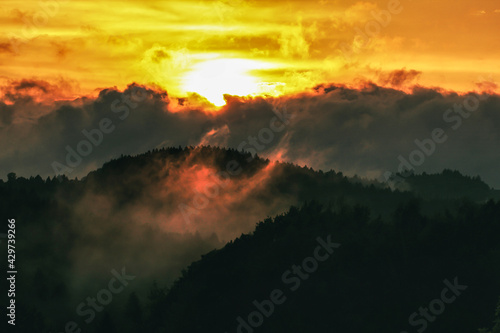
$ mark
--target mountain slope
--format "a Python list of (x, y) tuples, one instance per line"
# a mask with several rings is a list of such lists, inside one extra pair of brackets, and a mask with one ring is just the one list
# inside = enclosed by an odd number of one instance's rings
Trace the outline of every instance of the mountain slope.
[[(443, 189), (431, 198), (409, 191), (393, 191), (386, 184), (349, 177), (334, 171), (323, 172), (286, 163), (276, 163), (233, 150), (211, 147), (162, 148), (136, 156), (123, 156), (107, 163), (81, 180), (55, 177), (44, 180), (38, 176), (28, 179), (9, 174), (8, 181), (0, 181), (0, 213), (4, 219), (16, 218), (16, 231), (20, 240), (16, 247), (16, 258), (24, 266), (17, 282), (20, 317), (34, 319), (25, 321), (19, 331), (60, 331), (67, 321), (74, 320), (84, 329), (99, 331), (99, 327), (110, 327), (113, 320), (120, 329), (125, 329), (121, 315), (129, 294), (136, 293), (142, 307), (149, 303), (147, 296), (154, 280), (158, 281), (159, 289), (153, 289), (154, 302), (164, 302), (161, 289), (172, 285), (183, 269), (209, 251), (223, 247), (226, 242), (253, 231), (257, 222), (313, 200), (337, 213), (335, 228), (343, 225), (352, 237), (358, 234), (357, 228), (369, 225), (361, 234), (359, 250), (371, 242), (387, 247), (383, 255), (405, 254), (398, 248), (389, 247), (402, 242), (405, 252), (418, 240), (405, 241), (389, 226), (394, 223), (409, 223), (408, 230), (418, 230), (425, 221), (436, 221), (435, 226), (446, 228), (442, 223), (461, 223), (457, 216), (468, 217), (479, 202), (495, 195), (481, 180), (454, 174), (454, 179), (443, 178), (445, 183), (459, 179), (460, 187), (452, 190), (466, 195), (468, 187), (481, 188), (465, 201)], [(109, 282), (111, 271), (123, 269), (138, 278), (104, 310), (109, 315), (97, 314), (96, 320), (88, 324), (76, 312), (76, 307), (90, 295), (94, 295)], [(304, 250), (301, 244), (309, 244), (324, 233), (311, 234), (317, 227), (310, 218), (302, 218), (289, 227), (298, 232), (293, 242), (286, 237), (288, 245)], [(282, 252), (262, 247), (260, 255), (289, 263), (293, 256), (286, 254), (288, 261), (281, 259)], [(434, 229), (425, 224), (423, 237), (446, 243), (452, 235), (434, 236)], [(230, 257), (237, 262), (247, 260), (250, 267), (261, 268), (255, 258), (240, 257), (239, 252), (230, 252)], [(151, 304), (147, 309), (162, 312), (149, 318), (149, 323), (160, 323), (165, 314)], [(260, 224), (256, 233), (267, 234), (277, 226)], [(471, 240), (470, 249), (483, 246), (483, 238)], [(404, 208), (410, 202), (419, 202), (413, 209)], [(137, 308), (138, 301), (131, 298), (130, 308)], [(325, 222), (321, 227), (322, 233), (332, 227)], [(468, 232), (477, 231), (473, 225), (467, 225)], [(237, 276), (238, 272), (226, 271), (229, 276)], [(386, 263), (393, 272), (395, 263)], [(300, 229), (311, 224), (312, 230)], [(436, 181), (440, 181), (442, 175), (435, 175)], [(259, 281), (255, 275), (248, 281)], [(242, 296), (234, 290), (234, 298)], [(4, 224), (0, 232), (7, 232)], [(266, 264), (271, 271), (274, 264)], [(189, 300), (191, 296), (187, 295), (181, 299)], [(493, 229), (488, 236), (496, 235)], [(309, 234), (310, 240), (301, 237)]]
[[(463, 204), (456, 215), (425, 217), (419, 213), (418, 203), (412, 202), (400, 207), (389, 224), (370, 219), (367, 209), (346, 206), (335, 211), (312, 202), (300, 209), (294, 208), (285, 214), (258, 224), (253, 234), (242, 236), (219, 250), (210, 253), (191, 265), (169, 291), (154, 304), (153, 313), (163, 313), (162, 323), (147, 329), (154, 332), (317, 332), (394, 332), (424, 330), (428, 332), (472, 332), (490, 322), (493, 308), (500, 292), (500, 242), (500, 203), (490, 202), (481, 206)], [(432, 306), (431, 321), (419, 313), (409, 322), (411, 315)], [(441, 311), (434, 300), (443, 299), (455, 299)], [(325, 245), (329, 239), (336, 244), (329, 257)], [(321, 255), (327, 257), (324, 261), (312, 259), (319, 245)], [(444, 289), (456, 284), (455, 294)], [(301, 267), (299, 272), (293, 271), (293, 264)], [(274, 299), (279, 301), (271, 306), (269, 301)]]

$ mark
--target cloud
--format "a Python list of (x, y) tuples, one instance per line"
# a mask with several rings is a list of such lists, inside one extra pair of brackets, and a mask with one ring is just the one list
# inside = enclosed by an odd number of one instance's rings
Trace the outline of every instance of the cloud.
[(4, 126), (5, 125), (9, 125), (12, 123), (12, 119), (14, 111), (13, 107), (4, 103), (0, 102), (0, 128)]
[(46, 101), (51, 103), (55, 100), (65, 98), (70, 93), (72, 88), (70, 83), (60, 78), (57, 83), (49, 83), (48, 81), (36, 79), (23, 79), (21, 80), (14, 80), (9, 82), (3, 86), (0, 87), (0, 91), (3, 95), (3, 99), (13, 103), (21, 99), (32, 99), (38, 101)]
[(403, 69), (397, 70), (387, 73), (379, 73), (379, 82), (383, 85), (387, 85), (398, 88), (411, 83), (419, 77), (423, 73), (415, 70), (406, 70), (404, 67)]
[(61, 105), (78, 104), (78, 102), (72, 102), (68, 101), (72, 96), (73, 84), (64, 80), (59, 79), (57, 83), (50, 83), (44, 80), (32, 79), (24, 79), (17, 81), (8, 81), (3, 85), (0, 86), (0, 124), (7, 125), (13, 124), (25, 127), (30, 123), (34, 123), (41, 117), (52, 112)]
[(12, 45), (11, 43), (3, 42), (5, 43), (0, 43), (0, 53), (15, 53), (12, 47)]
[(473, 15), (479, 16), (484, 15), (488, 13), (484, 10), (477, 10), (473, 12), (472, 15)]
[(293, 57), (308, 58), (309, 56), (311, 43), (314, 41), (318, 33), (317, 23), (315, 22), (310, 23), (308, 27), (299, 16), (297, 24), (286, 26), (281, 33), (278, 41), (282, 55), (288, 58)]
[(206, 133), (201, 140), (199, 144), (199, 145), (208, 146), (218, 146), (222, 147), (227, 146), (227, 142), (230, 136), (230, 131), (228, 126), (227, 124), (222, 127), (215, 129), (215, 128)]
[(493, 93), (498, 89), (498, 85), (496, 83), (488, 81), (481, 81), (483, 82), (476, 83), (476, 86), (482, 91), (489, 93)]
[[(138, 154), (162, 145), (181, 146), (204, 144), (219, 145), (252, 151), (262, 156), (274, 157), (324, 170), (334, 169), (352, 175), (379, 177), (386, 171), (395, 171), (399, 164), (398, 156), (406, 158), (418, 147), (414, 141), (430, 139), (433, 129), (442, 128), (448, 138), (445, 143), (437, 145), (435, 153), (425, 158), (425, 163), (415, 168), (417, 172), (436, 172), (448, 167), (472, 175), (480, 174), (491, 185), (500, 187), (497, 165), (500, 156), (497, 148), (500, 144), (500, 97), (491, 91), (485, 100), (479, 100), (476, 112), (465, 111), (467, 118), (454, 111), (454, 105), (463, 105), (465, 100), (473, 101), (479, 98), (473, 92), (463, 95), (434, 88), (416, 87), (403, 91), (366, 82), (357, 87), (329, 84), (319, 86), (309, 92), (277, 98), (244, 98), (226, 95), (227, 105), (215, 112), (187, 99), (181, 103), (176, 99), (170, 99), (165, 91), (158, 88), (131, 85), (123, 91), (112, 88), (102, 90), (97, 98), (83, 98), (68, 102), (54, 102), (47, 110), (32, 101), (17, 100), (12, 105), (3, 103), (0, 134), (0, 173), (4, 177), (10, 170), (26, 176), (39, 174), (43, 176), (54, 175), (52, 162), (67, 164), (68, 147), (76, 151), (80, 142), (88, 140), (82, 131), (91, 131), (98, 128), (101, 121), (106, 118), (115, 126), (111, 133), (103, 134), (102, 143), (92, 146), (91, 154), (82, 157), (81, 162), (69, 176), (82, 176), (111, 158), (126, 154)], [(389, 85), (405, 85), (418, 76), (418, 72), (405, 69), (387, 74), (386, 79)], [(51, 86), (19, 81), (8, 90), (14, 92), (51, 91)], [(42, 116), (25, 119), (19, 116), (32, 106), (40, 108)], [(142, 89), (147, 98), (141, 101), (129, 100), (135, 89)], [(282, 131), (273, 131), (269, 128), (281, 128), (281, 118), (285, 114), (294, 115)], [(488, 87), (497, 87), (491, 81)], [(128, 112), (126, 119), (119, 118)]]

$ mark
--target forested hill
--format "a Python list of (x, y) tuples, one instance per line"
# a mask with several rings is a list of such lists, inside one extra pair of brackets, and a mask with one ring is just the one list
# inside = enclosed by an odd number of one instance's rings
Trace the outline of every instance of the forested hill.
[[(495, 300), (498, 295), (498, 234), (498, 203), (492, 200), (497, 194), (480, 180), (449, 171), (434, 175), (414, 175), (397, 184), (402, 188), (394, 190), (387, 184), (344, 175), (338, 171), (317, 171), (287, 163), (271, 161), (233, 150), (211, 147), (160, 148), (137, 156), (123, 156), (111, 161), (79, 180), (62, 176), (43, 179), (38, 176), (23, 178), (10, 173), (6, 181), (0, 181), (0, 213), (4, 219), (16, 219), (16, 260), (24, 266), (16, 284), (16, 299), (21, 320), (16, 328), (20, 332), (62, 332), (67, 321), (75, 321), (84, 332), (135, 332), (134, 327), (152, 332), (192, 332), (236, 329), (236, 313), (243, 316), (254, 299), (262, 300), (275, 288), (280, 288), (280, 273), (294, 263), (299, 263), (315, 249), (316, 238), (331, 235), (334, 241), (342, 244), (325, 264), (318, 267), (318, 280), (297, 290), (282, 307), (295, 319), (287, 322), (277, 309), (268, 330), (281, 332), (277, 327), (297, 327), (299, 332), (311, 331), (310, 323), (317, 322), (317, 328), (330, 330), (328, 325), (350, 332), (404, 330), (408, 315), (440, 294), (442, 280), (457, 277), (470, 285), (463, 297), (477, 297), (450, 305), (451, 316), (459, 315), (464, 328), (491, 324)], [(77, 306), (108, 284), (111, 271), (123, 269), (137, 278), (88, 324), (76, 311)], [(194, 264), (174, 286), (183, 269), (209, 252), (204, 259)], [(309, 306), (306, 299), (326, 306), (321, 308)], [(6, 233), (7, 224), (2, 224), (0, 233)], [(275, 222), (265, 218), (279, 216)]]
[[(384, 188), (395, 183), (395, 189), (403, 192), (409, 191), (423, 197), (429, 197), (433, 199), (453, 199), (468, 198), (475, 201), (482, 201), (492, 198), (500, 199), (499, 191), (493, 189), (481, 180), (480, 176), (466, 176), (455, 170), (446, 169), (436, 174), (419, 174), (413, 173), (405, 178), (400, 174), (395, 174), (396, 182), (390, 181), (386, 183), (375, 180), (363, 179), (357, 176), (351, 177), (344, 176), (341, 170), (316, 170), (306, 167), (302, 167), (289, 163), (275, 163), (277, 169), (273, 175), (276, 179), (275, 184), (284, 190), (299, 189), (304, 192), (312, 186), (316, 186), (311, 191), (300, 195), (308, 199), (320, 189), (322, 195), (331, 184), (346, 185), (341, 189), (346, 191), (347, 183), (353, 185), (359, 183), (368, 186), (373, 185), (379, 188)], [(149, 173), (156, 179), (162, 175), (165, 163), (173, 163), (179, 166), (186, 162), (188, 166), (200, 164), (212, 166), (219, 172), (228, 172), (228, 163), (234, 161), (241, 167), (242, 175), (249, 177), (273, 162), (247, 153), (225, 148), (200, 146), (201, 147), (170, 148), (158, 149), (136, 156), (124, 156), (104, 164), (102, 168), (89, 174), (88, 178), (102, 183), (103, 186), (118, 177), (132, 177), (143, 168), (153, 168)], [(293, 186), (284, 186), (283, 182), (294, 183)], [(156, 163), (159, 159), (163, 163)], [(317, 188), (320, 184), (324, 188)]]
[(408, 190), (413, 192), (420, 196), (432, 199), (450, 199), (469, 198), (480, 201), (490, 198), (495, 198), (500, 199), (500, 192), (490, 188), (487, 184), (483, 182), (479, 176), (472, 177), (466, 176), (455, 170), (445, 169), (442, 173), (436, 174), (412, 174), (404, 178), (396, 176), (395, 188), (401, 190)]
[[(341, 171), (325, 171), (267, 160), (234, 150), (214, 147), (178, 147), (153, 150), (137, 156), (123, 156), (107, 163), (80, 181), (70, 181), (64, 176), (58, 178), (60, 185), (54, 178), (44, 181), (38, 177), (28, 179), (18, 178), (15, 182), (12, 178), (5, 186), (18, 188), (30, 189), (38, 193), (49, 191), (64, 193), (64, 197), (79, 200), (81, 194), (90, 189), (113, 197), (117, 208), (136, 203), (148, 195), (148, 203), (174, 210), (181, 200), (189, 207), (195, 206), (191, 197), (202, 191), (193, 192), (185, 191), (199, 186), (193, 183), (208, 183), (207, 187), (214, 186), (222, 193), (230, 194), (248, 202), (265, 203), (269, 206), (268, 215), (272, 216), (285, 210), (290, 204), (300, 204), (305, 201), (314, 199), (326, 203), (336, 202), (365, 205), (375, 213), (387, 217), (397, 205), (413, 197), (421, 197), (423, 201), (423, 211), (430, 213), (445, 207), (452, 207), (458, 199), (466, 199), (478, 202), (484, 202), (491, 198), (500, 200), (500, 192), (492, 189), (477, 176), (471, 177), (462, 175), (457, 171), (445, 170), (439, 174), (414, 174), (405, 178), (398, 177), (398, 182), (381, 183), (377, 181), (345, 176)], [(209, 199), (210, 205), (223, 198), (219, 197), (212, 200), (209, 195), (201, 194)], [(168, 198), (158, 193), (166, 190), (171, 194)], [(223, 203), (230, 206), (236, 202)], [(235, 186), (223, 187), (228, 183)]]
[[(494, 319), (496, 303), (500, 294), (500, 204), (491, 201), (483, 205), (462, 204), (455, 213), (429, 217), (422, 215), (417, 202), (411, 202), (398, 208), (390, 222), (370, 218), (369, 210), (358, 207), (344, 206), (337, 210), (312, 202), (299, 209), (293, 207), (285, 214), (259, 223), (252, 234), (243, 235), (221, 249), (209, 253), (189, 267), (170, 290), (152, 289), (149, 315), (143, 325), (153, 332), (346, 332), (424, 332), (435, 333), (477, 332), (478, 327), (489, 326)], [(500, 333), (500, 302), (494, 323), (493, 333)]]
[[(116, 195), (119, 202), (124, 203), (132, 201), (159, 181), (167, 180), (165, 186), (169, 187), (169, 176), (178, 176), (175, 171), (184, 168), (186, 172), (196, 171), (203, 167), (209, 167), (209, 171), (223, 180), (236, 180), (241, 178), (252, 180), (252, 176), (265, 171), (265, 178), (257, 179), (265, 182), (265, 191), (271, 195), (295, 197), (299, 202), (313, 199), (322, 200), (342, 197), (342, 200), (362, 201), (367, 204), (372, 205), (371, 201), (375, 201), (372, 208), (382, 211), (387, 198), (393, 199), (389, 185), (398, 192), (412, 192), (396, 194), (405, 199), (415, 196), (437, 200), (450, 200), (466, 198), (473, 201), (485, 201), (492, 198), (500, 200), (500, 191), (492, 189), (477, 176), (472, 177), (463, 175), (458, 172), (447, 169), (437, 174), (413, 174), (403, 178), (399, 174), (395, 174), (396, 182), (391, 180), (387, 183), (355, 177), (347, 177), (340, 171), (331, 170), (327, 171), (317, 170), (292, 164), (272, 161), (231, 149), (201, 146), (202, 147), (168, 148), (158, 149), (136, 156), (122, 156), (107, 163), (81, 180), (70, 180), (64, 175), (43, 180), (38, 176), (27, 178), (17, 178), (14, 172), (8, 175), (7, 182), (0, 180), (4, 190), (29, 190), (41, 193), (49, 193), (62, 190), (71, 197), (77, 197), (81, 189), (90, 188)], [(232, 168), (238, 168), (238, 174), (231, 172)]]

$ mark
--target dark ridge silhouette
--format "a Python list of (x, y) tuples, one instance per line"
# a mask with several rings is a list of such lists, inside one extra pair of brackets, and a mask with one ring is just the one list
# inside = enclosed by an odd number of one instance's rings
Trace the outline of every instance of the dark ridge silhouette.
[[(105, 164), (82, 179), (70, 179), (66, 176), (22, 178), (11, 172), (5, 181), (0, 180), (0, 211), (3, 218), (16, 218), (16, 260), (23, 269), (18, 276), (16, 296), (19, 332), (64, 332), (66, 323), (74, 321), (83, 332), (231, 332), (237, 329), (237, 317), (252, 313), (252, 300), (263, 301), (274, 288), (284, 288), (280, 275), (292, 265), (301, 263), (315, 248), (316, 238), (331, 235), (334, 241), (342, 244), (295, 293), (287, 293), (287, 299), (255, 332), (303, 332), (325, 330), (342, 332), (411, 331), (407, 317), (440, 295), (443, 280), (458, 277), (468, 288), (435, 322), (429, 323), (428, 332), (454, 332), (488, 326), (492, 322), (496, 299), (500, 294), (498, 234), (500, 217), (497, 191), (491, 189), (478, 177), (471, 177), (447, 170), (435, 175), (412, 175), (392, 189), (387, 184), (355, 177), (346, 177), (341, 172), (316, 170), (287, 163), (279, 163), (234, 150), (203, 146), (156, 149), (137, 156), (122, 156)], [(75, 310), (109, 284), (113, 271), (123, 269), (136, 278), (91, 318)], [(203, 186), (217, 186), (217, 194), (206, 197), (206, 204), (197, 208), (195, 198), (205, 191)], [(186, 220), (180, 209), (183, 204), (195, 210)], [(0, 233), (6, 233), (6, 224), (1, 225)], [(5, 278), (2, 286), (8, 290)]]
[[(497, 239), (500, 232), (500, 203), (491, 201), (483, 205), (465, 204), (459, 207), (459, 214), (427, 217), (420, 213), (418, 200), (399, 207), (390, 222), (385, 223), (378, 219), (370, 219), (367, 208), (344, 206), (334, 209), (312, 202), (299, 209), (293, 207), (285, 214), (259, 223), (253, 233), (244, 235), (229, 243), (223, 248), (209, 253), (189, 266), (180, 279), (152, 305), (152, 314), (163, 314), (161, 322), (150, 320), (146, 330), (157, 332), (245, 332), (253, 330), (261, 332), (395, 332), (423, 329), (422, 316), (417, 317), (421, 324), (411, 325), (408, 318), (421, 307), (429, 307), (430, 302), (441, 298), (445, 280), (467, 286), (464, 291), (457, 291), (455, 302), (446, 305), (444, 310), (434, 322), (427, 321), (426, 332), (472, 332), (491, 319), (491, 311), (500, 293), (499, 278), (500, 244)], [(330, 234), (333, 242), (342, 244), (323, 262), (317, 263), (317, 268), (308, 274), (305, 269), (304, 259), (311, 257), (318, 244), (317, 238), (327, 239)], [(302, 263), (303, 268), (292, 283), (283, 279), (283, 273)], [(268, 305), (272, 291), (277, 289), (282, 291), (281, 304)], [(254, 328), (248, 322), (260, 323), (258, 319), (247, 319), (260, 308), (253, 302), (261, 303), (261, 324)], [(497, 309), (495, 324), (494, 333), (498, 332), (499, 322)], [(244, 326), (238, 318), (243, 318)]]
[(494, 197), (500, 200), (499, 191), (493, 189), (483, 182), (479, 176), (472, 177), (463, 175), (459, 172), (455, 170), (445, 169), (441, 174), (429, 174), (425, 173), (417, 175), (413, 173), (404, 179), (401, 174), (397, 174), (400, 180), (404, 180), (395, 183), (395, 187), (401, 190), (409, 190), (420, 196), (430, 199), (449, 199), (472, 198), (479, 201), (488, 199)]

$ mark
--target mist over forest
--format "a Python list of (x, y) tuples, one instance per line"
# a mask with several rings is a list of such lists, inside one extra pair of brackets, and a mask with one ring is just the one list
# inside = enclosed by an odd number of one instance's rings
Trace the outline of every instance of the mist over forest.
[(500, 42), (500, 7), (498, 1), (484, 0), (291, 0), (77, 0), (2, 0), (0, 8), (0, 269), (0, 333), (392, 333), (500, 333)]
[[(343, 246), (338, 249), (339, 257), (328, 262), (318, 272), (318, 280), (302, 290), (299, 297), (261, 327), (263, 331), (275, 331), (279, 327), (298, 332), (314, 321), (319, 329), (327, 329), (330, 316), (320, 320), (310, 306), (314, 304), (318, 311), (327, 311), (329, 301), (323, 297), (329, 292), (322, 279), (341, 279), (340, 271), (350, 276), (341, 289), (336, 288), (337, 283), (329, 285), (333, 294), (344, 289), (343, 302), (361, 302), (368, 291), (359, 288), (360, 268), (373, 285), (396, 283), (396, 279), (401, 285), (380, 299), (380, 309), (388, 312), (392, 301), (402, 305), (397, 312), (436, 290), (427, 287), (413, 300), (404, 293), (410, 293), (421, 278), (433, 285), (430, 279), (436, 276), (467, 279), (470, 292), (466, 298), (482, 297), (482, 312), (478, 314), (476, 301), (463, 306), (460, 311), (475, 308), (474, 314), (466, 317), (471, 329), (490, 323), (500, 290), (495, 282), (500, 272), (494, 262), (498, 259), (499, 193), (477, 177), (465, 176), (456, 171), (446, 170), (438, 174), (405, 175), (404, 182), (387, 183), (356, 177), (349, 177), (333, 170), (327, 172), (262, 158), (230, 149), (202, 146), (157, 149), (135, 156), (124, 156), (110, 161), (81, 179), (70, 179), (65, 176), (43, 179), (39, 176), (26, 178), (10, 173), (7, 182), (0, 182), (1, 209), (16, 220), (18, 237), (29, 237), (30, 242), (18, 242), (17, 261), (24, 263), (23, 274), (17, 281), (22, 315), (34, 318), (20, 325), (25, 331), (60, 332), (68, 322), (76, 322), (79, 328), (99, 332), (110, 331), (195, 331), (201, 327), (216, 332), (238, 325), (236, 318), (251, 310), (252, 297), (271, 290), (280, 277), (279, 272), (306, 255), (317, 237), (330, 236)], [(121, 274), (130, 278), (122, 292), (115, 294), (110, 305), (92, 307), (88, 300), (108, 285), (110, 279)], [(346, 330), (356, 321), (351, 312), (343, 313), (340, 306), (336, 314), (340, 319), (330, 324)], [(475, 274), (461, 262), (456, 262), (459, 254), (473, 261), (482, 258), (476, 269), (489, 274)], [(405, 321), (403, 313), (389, 324), (376, 321), (376, 329), (393, 329)], [(305, 313), (287, 326), (279, 326), (286, 313)], [(445, 326), (434, 325), (436, 333), (442, 327), (463, 327), (465, 321), (447, 322)], [(372, 316), (378, 313), (363, 303)], [(437, 251), (442, 255), (431, 260), (430, 256)], [(214, 299), (219, 299), (216, 313), (213, 307)], [(102, 293), (96, 299), (106, 300)], [(375, 254), (380, 258), (370, 263)], [(126, 323), (134, 317), (134, 325)], [(375, 262), (383, 268), (375, 268)]]

